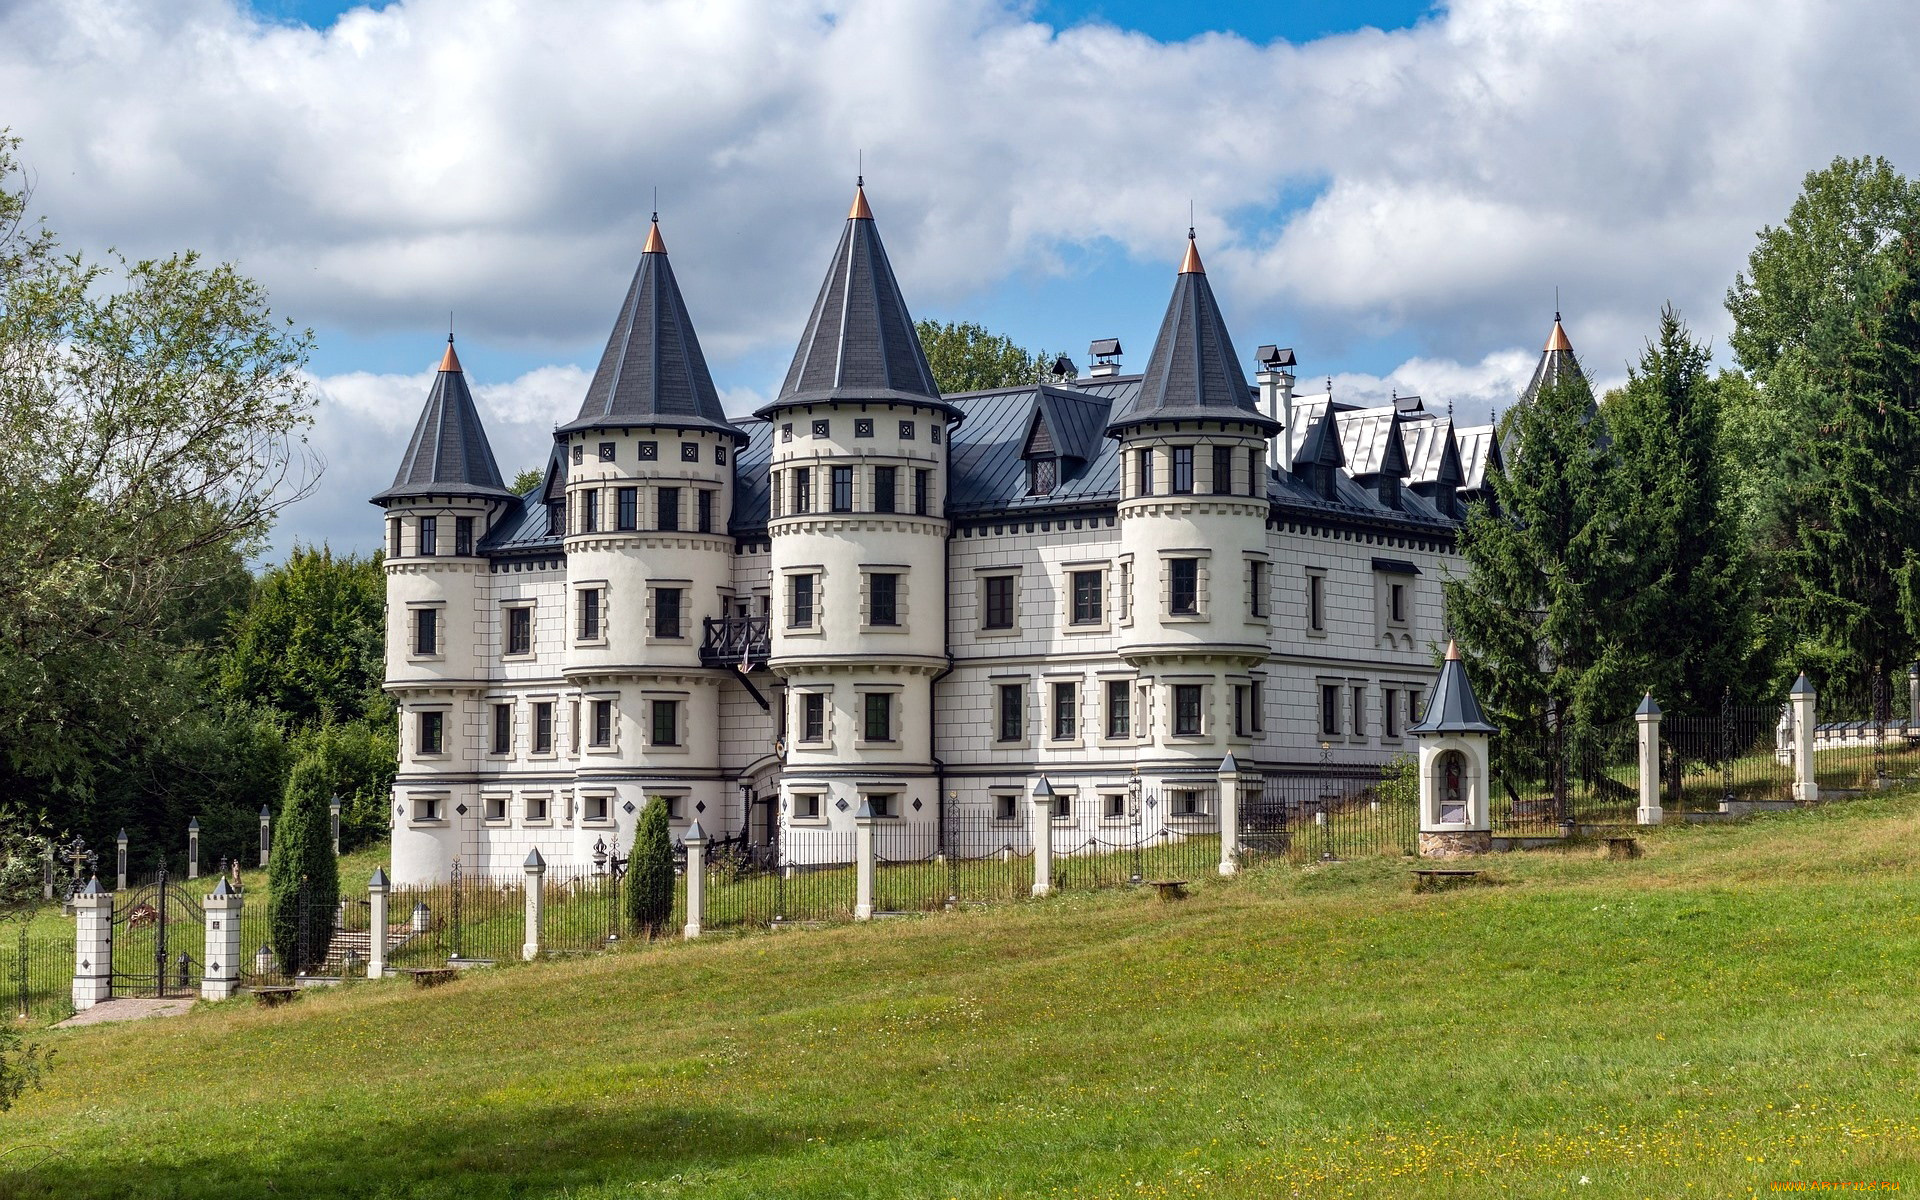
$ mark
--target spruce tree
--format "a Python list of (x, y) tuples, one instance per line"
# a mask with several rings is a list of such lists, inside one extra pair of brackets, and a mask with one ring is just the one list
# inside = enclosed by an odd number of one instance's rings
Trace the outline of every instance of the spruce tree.
[(670, 917), (674, 884), (674, 875), (667, 809), (663, 798), (656, 796), (649, 798), (639, 820), (625, 876), (625, 908), (632, 930), (654, 936), (663, 931)]
[[(269, 922), (275, 956), (289, 974), (312, 969), (326, 960), (339, 901), (338, 867), (332, 851), (329, 805), (330, 795), (323, 764), (311, 757), (298, 761), (290, 773), (271, 846), (269, 866)], [(303, 879), (305, 894), (306, 937), (303, 946), (301, 929)]]
[(1614, 631), (1633, 686), (1650, 691), (1669, 713), (1717, 714), (1723, 695), (1730, 689), (1743, 697), (1752, 689), (1759, 660), (1750, 556), (1737, 509), (1729, 494), (1721, 442), (1720, 385), (1709, 375), (1710, 350), (1694, 341), (1670, 304), (1662, 310), (1658, 335), (1647, 346), (1625, 389), (1610, 398), (1607, 411), (1614, 455), (1622, 578)]

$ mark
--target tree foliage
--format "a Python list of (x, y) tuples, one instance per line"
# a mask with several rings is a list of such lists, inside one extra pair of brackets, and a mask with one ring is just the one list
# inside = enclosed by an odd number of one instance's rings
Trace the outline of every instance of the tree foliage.
[(517, 474), (510, 485), (510, 490), (517, 495), (524, 495), (529, 491), (539, 486), (545, 481), (545, 468), (525, 468)]
[(296, 547), (285, 562), (268, 570), (253, 587), (251, 601), (236, 622), (221, 669), (222, 688), (235, 699), (272, 708), (300, 725), (372, 718), (385, 722), (392, 708), (380, 689), (384, 678), (385, 579), (380, 557), (336, 556), (325, 546), (318, 549)]
[(309, 757), (296, 763), (290, 773), (272, 839), (269, 863), (269, 921), (275, 956), (289, 974), (309, 970), (324, 962), (330, 944), (339, 894), (338, 865), (332, 850), (330, 805), (331, 790), (319, 760)]
[(644, 931), (650, 938), (663, 932), (670, 917), (674, 882), (672, 848), (666, 803), (662, 796), (648, 798), (638, 823), (624, 881), (624, 902), (630, 926), (636, 933)]
[(397, 731), (393, 722), (350, 721), (317, 725), (296, 732), (289, 742), (297, 761), (310, 764), (319, 774), (329, 795), (338, 795), (342, 801), (341, 849), (344, 854), (384, 839), (390, 829), (392, 787), (398, 765)]
[(1004, 335), (993, 334), (977, 323), (942, 323), (930, 320), (916, 322), (916, 330), (941, 394), (948, 394), (1015, 386), (1041, 380), (1053, 361), (1044, 350), (1026, 351)]

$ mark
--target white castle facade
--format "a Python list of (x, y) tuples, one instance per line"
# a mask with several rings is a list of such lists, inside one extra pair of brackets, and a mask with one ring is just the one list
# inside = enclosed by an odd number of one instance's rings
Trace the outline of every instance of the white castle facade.
[[(1115, 342), (1098, 343), (1088, 375), (969, 395), (939, 395), (863, 194), (858, 195), (779, 397), (748, 420), (724, 414), (655, 225), (580, 414), (559, 428), (543, 486), (516, 496), (502, 482), (451, 343), (394, 485), (383, 493), (388, 589), (387, 685), (401, 712), (401, 760), (392, 798), (395, 883), (445, 879), (457, 856), (468, 870), (515, 870), (535, 847), (550, 864), (584, 866), (597, 846), (625, 851), (647, 799), (665, 798), (673, 827), (763, 847), (808, 831), (848, 831), (862, 806), (886, 821), (932, 826), (954, 805), (1024, 824), (1023, 799), (1042, 775), (1060, 799), (1062, 853), (1104, 821), (1136, 820), (1142, 792), (1167, 798), (1161, 819), (1205, 825), (1209, 783), (1228, 754), (1249, 777), (1365, 770), (1407, 751), (1442, 636), (1441, 594), (1462, 512), (1499, 458), (1492, 427), (1460, 429), (1410, 398), (1373, 409), (1293, 396), (1292, 352), (1264, 346), (1250, 386), (1191, 241), (1146, 370), (1123, 375)], [(1557, 321), (1538, 378), (1573, 362)]]

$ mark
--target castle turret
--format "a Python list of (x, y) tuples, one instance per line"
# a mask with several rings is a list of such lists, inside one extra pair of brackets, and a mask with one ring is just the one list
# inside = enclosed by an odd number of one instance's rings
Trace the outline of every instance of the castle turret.
[(946, 432), (960, 414), (940, 397), (862, 189), (858, 189), (838, 245), (779, 396), (757, 414), (772, 423), (770, 538), (773, 602), (770, 667), (787, 682), (783, 804), (796, 821), (817, 819), (848, 828), (864, 800), (877, 815), (931, 822), (937, 811), (931, 744), (931, 679), (946, 668)]
[[(734, 500), (733, 453), (747, 438), (724, 413), (670, 263), (656, 214), (636, 271), (578, 415), (555, 432), (566, 468), (564, 526), (568, 576), (564, 678), (577, 691), (571, 699), (576, 791), (588, 811), (612, 814), (619, 846), (627, 844), (648, 795), (663, 794), (681, 827), (716, 808), (724, 787), (718, 761), (719, 694), (729, 672), (701, 662), (703, 620), (728, 612), (733, 545), (727, 529)], [(583, 828), (588, 844), (601, 832)]]
[(477, 711), (484, 672), (471, 631), (484, 619), (481, 589), (487, 562), (477, 553), (482, 537), (514, 498), (503, 483), (450, 336), (431, 390), (392, 486), (371, 499), (386, 510), (385, 569), (388, 583), (386, 687), (399, 704), (401, 761), (395, 791), (401, 802), (395, 817), (394, 862), (412, 878), (441, 877), (455, 849), (459, 828), (454, 809), (469, 799), (455, 779), (472, 777), (478, 750), (461, 733)]
[(1189, 230), (1189, 241), (1168, 308), (1136, 397), (1112, 417), (1106, 433), (1120, 442), (1123, 494), (1118, 506), (1122, 580), (1129, 608), (1117, 649), (1151, 686), (1150, 748), (1142, 748), (1140, 774), (1210, 768), (1232, 748), (1245, 757), (1252, 745), (1252, 722), (1234, 721), (1235, 704), (1259, 704), (1255, 670), (1268, 656), (1271, 597), (1266, 532), (1269, 504), (1264, 485), (1267, 442), (1281, 424), (1257, 408)]

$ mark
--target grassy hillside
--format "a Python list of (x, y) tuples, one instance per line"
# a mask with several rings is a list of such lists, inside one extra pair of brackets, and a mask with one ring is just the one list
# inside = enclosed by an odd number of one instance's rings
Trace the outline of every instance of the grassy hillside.
[(287, 1010), (233, 1001), (174, 1020), (56, 1033), (57, 1068), (47, 1088), (1, 1119), (0, 1194), (32, 1197), (921, 1196), (1708, 1196), (1765, 1194), (1774, 1179), (1888, 1179), (1920, 1187), (1920, 1036), (1913, 997), (1920, 966), (1920, 800), (1902, 795), (1724, 827), (1659, 830), (1638, 862), (1607, 862), (1590, 850), (1489, 859), (1494, 886), (1412, 896), (1401, 859), (1258, 871), (1169, 905), (1127, 890), (881, 924), (640, 949), (612, 956), (478, 973), (432, 993), (389, 982), (306, 996)]

